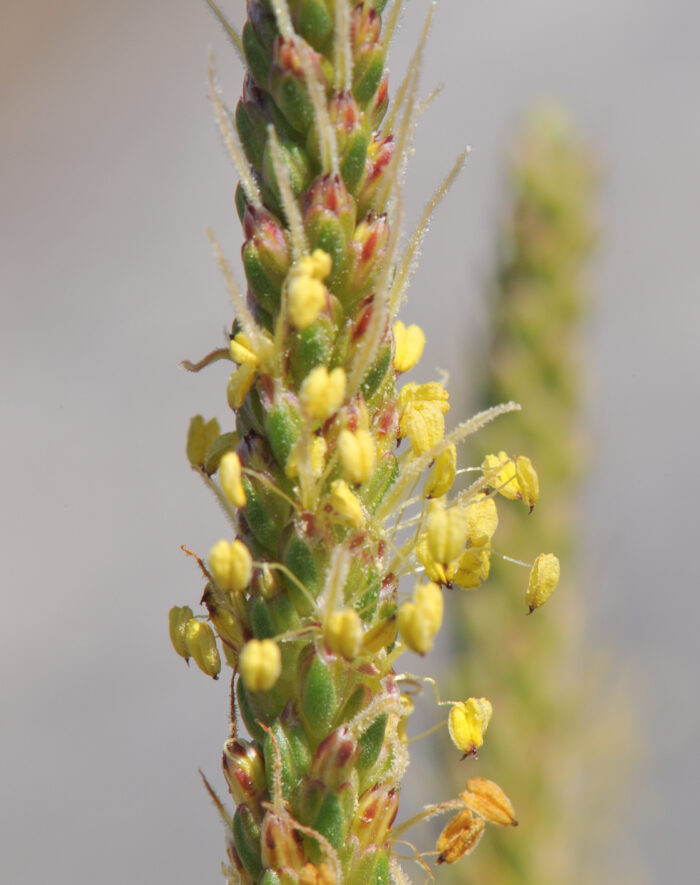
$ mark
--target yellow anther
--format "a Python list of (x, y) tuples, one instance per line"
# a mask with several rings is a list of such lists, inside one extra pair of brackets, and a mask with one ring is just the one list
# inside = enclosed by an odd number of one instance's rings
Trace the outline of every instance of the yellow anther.
[(451, 578), (452, 582), (463, 589), (476, 589), (488, 578), (490, 567), (490, 547), (470, 547), (456, 560), (456, 568)]
[(402, 709), (397, 728), (397, 734), (402, 742), (407, 743), (408, 738), (407, 733), (407, 728), (408, 720), (416, 705), (410, 695), (402, 693), (400, 697), (401, 711)]
[(423, 532), (416, 543), (415, 552), (418, 559), (424, 567), (426, 576), (432, 581), (441, 584), (448, 584), (452, 570), (451, 566), (447, 570), (443, 564), (435, 560), (430, 552), (427, 532)]
[(531, 513), (539, 499), (539, 483), (538, 476), (529, 458), (522, 456), (518, 456), (515, 461), (516, 475), (523, 500), (527, 505)]
[(187, 622), (185, 633), (186, 646), (190, 656), (194, 659), (199, 668), (206, 674), (216, 679), (221, 669), (219, 653), (216, 644), (214, 633), (209, 625), (193, 618)]
[(318, 279), (312, 276), (304, 274), (300, 274), (292, 277), (288, 287), (288, 312), (291, 323), (297, 328), (302, 330), (313, 324), (327, 303), (327, 291), (323, 283)]
[(231, 568), (230, 589), (234, 592), (239, 592), (245, 589), (250, 583), (252, 575), (252, 557), (246, 545), (240, 539), (236, 539), (231, 545)]
[(487, 455), (481, 465), (484, 475), (488, 480), (492, 488), (507, 498), (514, 499), (521, 497), (521, 491), (517, 478), (515, 461), (502, 451), (497, 454), (491, 454)]
[(407, 647), (417, 653), (424, 655), (433, 648), (433, 640), (442, 623), (443, 605), (440, 588), (434, 582), (415, 587), (412, 602), (407, 602), (400, 606), (398, 614), (398, 627), (402, 638)]
[(451, 819), (442, 832), (437, 840), (436, 847), (438, 853), (437, 864), (454, 863), (472, 851), (480, 841), (485, 825), (483, 818), (475, 815), (468, 809), (464, 809)]
[(336, 876), (329, 866), (323, 861), (318, 867), (308, 861), (301, 870), (299, 874), (299, 885), (339, 885)]
[(454, 481), (456, 473), (456, 446), (452, 444), (446, 447), (436, 458), (432, 469), (423, 489), (423, 493), (426, 498), (437, 498), (446, 494), (451, 487)]
[(210, 551), (208, 559), (209, 569), (215, 582), (223, 591), (232, 592), (238, 592), (246, 588), (250, 582), (252, 574), (252, 557), (247, 547), (240, 539), (236, 539), (233, 543), (223, 540), (219, 541)]
[[(325, 460), (328, 446), (324, 437), (320, 436), (314, 436), (308, 444), (308, 458), (312, 476), (317, 479), (321, 476), (325, 467)], [(300, 439), (291, 452), (289, 457), (285, 466), (285, 473), (291, 480), (299, 475), (299, 459), (303, 452), (301, 447), (305, 444), (303, 439)]]
[(186, 659), (189, 659), (189, 652), (187, 648), (185, 635), (187, 624), (193, 617), (193, 612), (189, 606), (179, 607), (175, 606), (170, 609), (169, 616), (169, 630), (171, 642), (177, 654)]
[(320, 436), (315, 436), (310, 443), (309, 452), (309, 457), (312, 474), (315, 478), (319, 478), (323, 473), (325, 466), (325, 462), (328, 446), (324, 437)]
[(399, 411), (408, 404), (431, 403), (435, 404), (443, 415), (449, 411), (449, 393), (439, 382), (430, 382), (420, 385), (412, 382), (404, 385), (399, 394), (398, 403)]
[(444, 606), (443, 601), (442, 589), (435, 582), (429, 582), (415, 587), (413, 597), (414, 601), (428, 619), (434, 635), (438, 632), (442, 623)]
[(453, 743), (466, 755), (472, 755), (483, 745), (483, 736), (489, 724), (493, 711), (491, 703), (485, 698), (475, 698), (471, 697), (465, 702), (461, 702), (452, 706), (448, 720), (448, 729)]
[(359, 653), (362, 646), (363, 633), (361, 617), (352, 609), (333, 612), (330, 616), (324, 630), (324, 638), (330, 649), (349, 660), (353, 660)]
[(197, 466), (203, 466), (207, 450), (220, 434), (220, 425), (215, 417), (206, 423), (201, 415), (196, 415), (191, 419), (188, 431), (186, 451), (189, 462)]
[(256, 365), (249, 363), (244, 363), (235, 371), (231, 375), (227, 387), (227, 400), (230, 407), (234, 410), (240, 409), (254, 383), (257, 372)]
[(429, 553), (434, 561), (446, 565), (457, 559), (466, 544), (467, 534), (467, 523), (464, 511), (458, 507), (452, 507), (447, 509), (436, 503), (428, 516), (426, 527)]
[(321, 280), (325, 279), (330, 273), (332, 269), (332, 260), (329, 254), (320, 249), (316, 249), (309, 255), (303, 256), (298, 263), (298, 270), (300, 274), (311, 276)]
[(241, 649), (244, 643), (243, 634), (241, 625), (232, 612), (225, 608), (210, 605), (210, 618), (212, 623), (222, 642), (225, 654), (230, 650), (236, 653)]
[(229, 502), (236, 508), (243, 508), (246, 504), (246, 495), (242, 483), (242, 476), (240, 459), (236, 453), (228, 451), (223, 455), (219, 464), (219, 479), (225, 495)]
[(240, 675), (247, 689), (257, 692), (262, 691), (269, 691), (276, 683), (281, 673), (281, 655), (279, 647), (276, 642), (271, 639), (256, 640), (252, 639), (246, 643), (240, 655), (239, 664)]
[(395, 346), (393, 364), (396, 371), (400, 373), (408, 371), (416, 365), (422, 356), (425, 344), (425, 334), (419, 326), (414, 324), (406, 327), (402, 321), (397, 321), (393, 327)]
[(515, 812), (512, 804), (504, 792), (495, 782), (479, 777), (475, 777), (467, 780), (467, 791), (461, 793), (460, 798), (466, 806), (489, 822), (503, 827), (510, 826), (517, 826), (518, 822), (515, 818)]
[(331, 484), (330, 504), (333, 510), (344, 522), (357, 529), (361, 528), (365, 523), (365, 515), (360, 502), (356, 495), (352, 492), (344, 480), (335, 480)]
[(374, 439), (369, 430), (359, 429), (354, 432), (344, 428), (340, 434), (338, 440), (338, 449), (341, 463), (344, 473), (350, 482), (354, 484), (360, 484), (366, 482), (373, 474), (376, 463), (376, 451)]
[(480, 547), (489, 543), (498, 525), (498, 514), (495, 501), (492, 496), (488, 496), (480, 493), (474, 496), (463, 508), (467, 526), (467, 536), (472, 547)]
[(414, 602), (406, 602), (400, 606), (398, 614), (398, 627), (403, 641), (409, 649), (419, 654), (424, 655), (432, 649), (434, 635), (430, 628), (430, 621)]
[(427, 451), (443, 439), (445, 430), (443, 412), (435, 402), (420, 402), (406, 404), (400, 413), (399, 425), (401, 436), (409, 439), (416, 455)]
[(346, 375), (343, 369), (339, 367), (335, 368), (329, 372), (325, 366), (318, 366), (311, 371), (303, 381), (300, 389), (299, 398), (306, 414), (313, 420), (324, 420), (336, 413), (344, 401), (347, 381)]
[(526, 595), (526, 602), (531, 612), (545, 603), (557, 587), (560, 577), (560, 564), (558, 559), (553, 553), (540, 554), (534, 562), (530, 575), (528, 589)]
[(247, 364), (258, 367), (259, 359), (248, 337), (243, 332), (239, 332), (230, 342), (229, 346), (231, 358), (240, 365)]
[(363, 639), (363, 650), (370, 654), (376, 654), (383, 649), (391, 645), (395, 642), (398, 631), (398, 626), (397, 617), (393, 616), (381, 621), (377, 625), (366, 632)]

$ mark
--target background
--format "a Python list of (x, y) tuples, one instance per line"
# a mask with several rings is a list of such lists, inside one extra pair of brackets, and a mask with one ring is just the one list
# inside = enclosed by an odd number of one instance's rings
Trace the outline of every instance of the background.
[[(218, 880), (224, 839), (197, 775), (197, 765), (217, 779), (220, 746), (226, 734), (226, 684), (209, 681), (177, 660), (167, 638), (167, 608), (194, 601), (201, 585), (196, 566), (179, 551), (180, 542), (204, 552), (224, 529), (218, 510), (187, 469), (183, 448), (188, 418), (196, 412), (225, 416), (225, 370), (217, 365), (197, 377), (177, 369), (181, 358), (198, 358), (218, 343), (231, 311), (203, 230), (210, 224), (232, 259), (242, 242), (233, 204), (235, 179), (215, 130), (206, 91), (206, 49), (215, 47), (223, 89), (234, 106), (242, 80), (237, 61), (203, 2), (195, 0), (0, 0), (0, 358), (3, 396), (0, 547), (4, 593), (0, 741), (0, 875), (5, 883), (182, 883)], [(454, 419), (469, 409), (470, 372), (484, 331), (484, 282), (492, 267), (494, 234), (504, 200), (504, 154), (520, 115), (540, 97), (557, 98), (570, 106), (605, 170), (600, 211), (603, 236), (596, 267), (597, 304), (589, 326), (592, 469), (585, 495), (585, 556), (589, 578), (591, 647), (612, 647), (615, 672), (635, 687), (646, 753), (628, 790), (623, 845), (650, 882), (697, 882), (698, 728), (697, 463), (698, 281), (700, 6), (689, 0), (441, 0), (426, 58), (424, 94), (441, 81), (445, 91), (424, 117), (407, 177), (409, 221), (414, 219), (462, 146), (472, 144), (473, 156), (432, 224), (404, 318), (422, 323), (430, 341), (421, 369), (450, 371)], [(395, 89), (428, 4), (413, 0), (390, 57)], [(243, 0), (221, 1), (235, 22), (243, 20)]]

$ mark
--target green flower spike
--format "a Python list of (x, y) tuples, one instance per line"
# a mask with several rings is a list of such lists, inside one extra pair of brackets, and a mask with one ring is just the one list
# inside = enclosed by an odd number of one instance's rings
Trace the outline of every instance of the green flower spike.
[[(397, 1), (383, 17), (386, 0), (247, 0), (248, 19), (239, 37), (212, 1), (208, 1), (247, 63), (242, 99), (232, 114), (223, 102), (211, 59), (209, 74), (213, 108), (226, 147), (240, 178), (235, 204), (243, 227), (242, 261), (247, 285), (242, 293), (219, 244), (209, 235), (236, 313), (227, 345), (189, 368), (197, 371), (217, 359), (232, 362), (226, 393), (230, 413), (220, 424), (196, 416), (186, 446), (192, 468), (213, 491), (230, 521), (229, 533), (212, 547), (205, 564), (204, 619), (196, 619), (186, 605), (171, 612), (171, 635), (176, 651), (215, 677), (220, 666), (214, 633), (233, 672), (231, 733), (224, 746), (223, 771), (237, 809), (232, 817), (208, 786), (227, 827), (229, 885), (384, 885), (408, 882), (397, 857), (398, 837), (413, 823), (447, 810), (462, 809), (483, 823), (486, 818), (460, 798), (428, 807), (398, 829), (394, 825), (407, 758), (406, 724), (420, 680), (395, 669), (402, 653), (428, 653), (442, 624), (444, 588), (473, 586), (485, 577), (496, 520), (491, 470), (457, 495), (456, 445), (499, 415), (517, 408), (514, 402), (488, 409), (445, 434), (448, 393), (438, 382), (400, 384), (402, 374), (416, 367), (425, 345), (423, 332), (396, 319), (428, 219), (466, 159), (465, 151), (433, 197), (415, 234), (399, 247), (402, 198), (399, 183), (420, 109), (418, 82), (423, 50), (434, 11), (431, 5), (421, 40), (393, 107), (389, 108), (385, 49), (402, 7)], [(470, 725), (474, 750), (488, 722)], [(410, 600), (398, 582), (413, 575)], [(459, 731), (458, 749), (465, 753), (465, 726)], [(240, 715), (250, 739), (238, 736)]]

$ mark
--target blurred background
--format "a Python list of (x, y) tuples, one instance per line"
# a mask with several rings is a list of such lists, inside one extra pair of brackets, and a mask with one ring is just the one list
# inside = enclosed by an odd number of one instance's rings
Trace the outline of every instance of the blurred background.
[[(224, 841), (196, 767), (218, 781), (219, 748), (227, 732), (226, 687), (187, 669), (170, 650), (166, 620), (170, 605), (191, 603), (201, 583), (195, 566), (178, 545), (205, 551), (222, 531), (222, 517), (185, 465), (184, 442), (188, 418), (195, 413), (226, 415), (224, 367), (196, 376), (177, 369), (182, 358), (197, 358), (217, 344), (232, 312), (203, 230), (210, 224), (232, 259), (242, 242), (233, 204), (235, 179), (215, 130), (206, 93), (206, 49), (214, 46), (224, 93), (233, 106), (240, 88), (242, 69), (204, 2), (193, 0), (35, 0), (0, 0), (0, 345), (4, 407), (0, 465), (4, 606), (0, 730), (0, 875), (5, 883), (183, 883), (218, 880)], [(407, 176), (408, 228), (465, 143), (474, 148), (466, 167), (433, 222), (403, 318), (423, 325), (429, 338), (421, 372), (449, 371), (453, 421), (479, 403), (478, 369), (489, 331), (488, 296), (496, 258), (496, 237), (508, 205), (506, 155), (522, 115), (544, 97), (567, 105), (602, 172), (596, 212), (600, 238), (588, 284), (592, 294), (584, 333), (585, 419), (588, 452), (578, 544), (589, 659), (607, 658), (608, 682), (638, 714), (636, 733), (611, 766), (632, 776), (609, 777), (620, 830), (608, 852), (628, 858), (618, 883), (697, 883), (699, 643), (696, 565), (698, 394), (700, 143), (700, 6), (687, 0), (441, 0), (426, 56), (424, 94), (443, 81), (445, 90), (424, 116)], [(392, 84), (396, 86), (419, 32), (427, 2), (412, 0), (391, 53)], [(600, 709), (602, 733), (620, 734), (615, 708)], [(243, 0), (222, 3), (235, 23), (243, 21)], [(591, 745), (586, 765), (595, 771), (599, 747)]]

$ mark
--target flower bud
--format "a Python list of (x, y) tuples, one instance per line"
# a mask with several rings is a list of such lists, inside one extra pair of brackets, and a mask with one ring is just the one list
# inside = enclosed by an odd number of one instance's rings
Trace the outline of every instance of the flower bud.
[(476, 816), (466, 808), (451, 819), (438, 838), (436, 848), (439, 854), (436, 863), (454, 863), (472, 851), (481, 839), (485, 825), (483, 818)]
[(241, 34), (247, 68), (260, 88), (266, 89), (269, 81), (270, 65), (269, 52), (250, 21), (246, 23)]
[(425, 334), (419, 326), (414, 324), (407, 327), (400, 320), (393, 325), (393, 332), (395, 345), (393, 363), (395, 369), (399, 374), (408, 371), (416, 365), (422, 356), (425, 344)]
[(262, 861), (265, 868), (300, 870), (305, 862), (305, 854), (303, 843), (298, 839), (293, 820), (289, 814), (281, 816), (272, 811), (268, 811), (264, 818), (259, 843), (262, 848)]
[(448, 729), (453, 742), (466, 756), (475, 754), (477, 749), (483, 745), (483, 736), (489, 724), (493, 710), (491, 703), (485, 698), (475, 698), (471, 697), (465, 702), (454, 704), (451, 709), (448, 720)]
[(236, 804), (250, 803), (251, 807), (255, 808), (265, 796), (267, 790), (264, 760), (258, 745), (252, 742), (230, 738), (224, 745), (222, 761), (223, 772), (231, 794)]
[[(371, 138), (371, 131), (368, 119), (350, 93), (344, 92), (333, 95), (330, 101), (328, 110), (330, 122), (334, 132), (340, 161), (339, 165), (342, 178), (349, 192), (354, 193), (364, 177), (367, 153)], [(307, 141), (307, 149), (320, 166), (318, 130), (316, 124), (311, 128)]]
[(317, 75), (322, 76), (317, 54), (303, 45), (301, 41), (287, 40), (280, 35), (274, 43), (269, 82), (270, 91), (278, 107), (288, 122), (297, 132), (305, 134), (314, 119), (313, 105), (308, 93), (304, 71), (304, 61), (301, 54), (306, 53), (306, 63), (315, 67)]
[(369, 430), (361, 428), (354, 432), (344, 428), (338, 438), (338, 450), (344, 473), (352, 484), (361, 484), (367, 482), (373, 474), (376, 466), (376, 450), (373, 437)]
[(436, 458), (432, 469), (423, 489), (423, 493), (426, 498), (440, 498), (450, 490), (456, 475), (456, 447), (453, 443), (444, 448)]
[(553, 553), (540, 554), (534, 562), (530, 575), (528, 589), (526, 595), (526, 600), (530, 613), (545, 603), (557, 587), (560, 576), (560, 564), (558, 559)]
[(336, 712), (337, 702), (337, 697), (333, 674), (327, 661), (314, 651), (304, 657), (299, 666), (299, 707), (306, 729), (315, 737), (320, 738), (327, 734)]
[(348, 313), (353, 309), (372, 285), (386, 255), (389, 239), (389, 226), (385, 215), (374, 216), (370, 215), (358, 224), (348, 247), (348, 269), (341, 286), (334, 290)]
[(295, 31), (307, 41), (311, 46), (320, 51), (324, 48), (325, 44), (333, 29), (333, 18), (326, 0), (294, 0), (289, 4)]
[(270, 446), (278, 464), (284, 469), (296, 443), (300, 437), (303, 420), (297, 400), (293, 396), (281, 395), (276, 398), (274, 403), (267, 413), (265, 420), (267, 433)]
[[(395, 147), (393, 135), (383, 138), (375, 136), (368, 147), (366, 165), (366, 173), (356, 197), (358, 217), (362, 217), (366, 213), (374, 206), (376, 195), (384, 181), (385, 175), (392, 171), (391, 161)], [(378, 211), (382, 210), (383, 206), (376, 206)]]
[(349, 660), (353, 660), (359, 654), (362, 644), (363, 634), (361, 618), (354, 609), (344, 609), (346, 610), (332, 612), (324, 629), (324, 638), (330, 649)]
[(246, 497), (241, 480), (242, 475), (240, 459), (235, 452), (227, 452), (221, 459), (219, 466), (219, 479), (225, 495), (229, 502), (236, 508), (241, 508), (245, 506), (246, 502)]
[(344, 480), (336, 480), (331, 483), (330, 505), (337, 516), (344, 522), (356, 529), (360, 528), (365, 524), (366, 518), (360, 501), (357, 497), (350, 489)]
[(247, 98), (238, 102), (235, 114), (236, 129), (248, 160), (255, 169), (259, 170), (262, 165), (263, 152), (267, 136), (267, 120), (259, 102), (247, 100), (251, 92), (257, 89), (253, 82), (251, 87), (250, 83), (243, 88)]
[(339, 367), (333, 369), (329, 372), (325, 366), (318, 366), (309, 373), (302, 383), (299, 395), (299, 399), (307, 415), (313, 420), (323, 421), (335, 414), (344, 402), (347, 380), (344, 370)]
[(195, 415), (190, 422), (188, 432), (186, 450), (188, 459), (193, 466), (203, 467), (207, 450), (220, 434), (220, 428), (216, 417), (206, 423), (201, 415)]
[(318, 747), (314, 755), (309, 772), (309, 779), (318, 780), (333, 789), (348, 781), (357, 756), (357, 743), (351, 733), (345, 725), (333, 731), (324, 739)]
[(251, 876), (253, 880), (257, 880), (263, 869), (261, 859), (261, 831), (259, 822), (253, 810), (246, 804), (241, 804), (236, 810), (233, 821), (233, 834), (236, 851), (247, 873)]
[(190, 654), (187, 648), (186, 641), (186, 628), (187, 624), (193, 617), (193, 612), (189, 606), (179, 607), (175, 606), (170, 609), (169, 616), (169, 630), (171, 642), (177, 654), (187, 660)]
[(328, 286), (333, 290), (346, 261), (348, 246), (355, 232), (356, 220), (355, 204), (339, 174), (329, 174), (316, 179), (307, 190), (305, 197), (303, 218), (306, 237), (312, 249), (319, 248), (326, 252), (332, 260), (333, 276)]
[(240, 674), (247, 689), (254, 692), (269, 691), (276, 683), (281, 673), (281, 656), (279, 646), (271, 639), (256, 640), (252, 639), (246, 643), (241, 653), (239, 664)]
[(358, 103), (364, 109), (370, 104), (380, 84), (384, 71), (384, 48), (379, 41), (381, 25), (380, 15), (367, 4), (357, 4), (353, 10), (351, 26), (354, 62), (353, 71), (352, 92)]
[(466, 806), (488, 821), (502, 827), (518, 825), (512, 804), (501, 788), (495, 782), (479, 777), (467, 780), (467, 791), (460, 794), (460, 798)]
[(249, 204), (246, 208), (243, 223), (246, 240), (242, 249), (242, 259), (250, 292), (261, 307), (270, 313), (277, 309), (282, 286), (291, 265), (291, 258), (285, 231), (274, 216), (263, 208), (256, 208)]
[[(278, 157), (279, 161), (286, 171), (293, 194), (298, 197), (302, 194), (309, 184), (312, 178), (312, 169), (309, 162), (309, 158), (303, 148), (293, 140), (278, 131)], [(262, 170), (264, 186), (267, 190), (266, 201), (270, 203), (278, 214), (283, 215), (280, 186), (276, 178), (273, 141), (268, 137), (263, 157), (263, 166)]]
[[(351, 833), (357, 837), (361, 848), (365, 849), (371, 845), (382, 845), (386, 843), (392, 826), (398, 810), (399, 796), (397, 790), (389, 790), (384, 787), (374, 786), (367, 790), (359, 797), (357, 810), (352, 825)], [(374, 881), (372, 880), (358, 880), (362, 881)]]
[(187, 623), (185, 630), (185, 639), (187, 651), (201, 670), (207, 675), (217, 678), (221, 668), (219, 653), (216, 644), (214, 633), (208, 624), (192, 618)]

